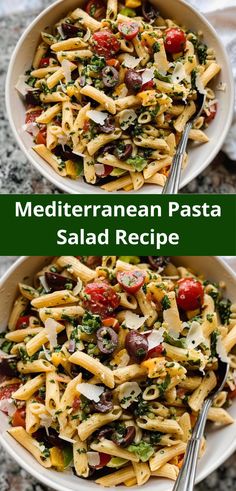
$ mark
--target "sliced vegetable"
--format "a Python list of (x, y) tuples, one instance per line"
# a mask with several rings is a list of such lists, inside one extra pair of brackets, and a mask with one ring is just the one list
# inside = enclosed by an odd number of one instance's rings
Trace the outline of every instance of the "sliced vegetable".
[(127, 335), (125, 341), (125, 347), (129, 354), (133, 359), (134, 361), (138, 363), (142, 361), (146, 358), (148, 351), (148, 342), (145, 336), (135, 331), (130, 331)]
[(134, 426), (132, 426), (118, 425), (117, 430), (113, 433), (112, 437), (112, 441), (118, 446), (122, 447), (126, 447), (132, 443), (135, 437), (136, 431)]
[(69, 466), (73, 459), (73, 449), (72, 445), (67, 445), (63, 444), (62, 452), (63, 454), (64, 464), (64, 468), (67, 468)]
[(91, 0), (87, 3), (86, 8), (86, 12), (92, 17), (97, 20), (102, 20), (106, 15), (106, 7), (103, 1), (101, 0)]
[(118, 338), (117, 334), (112, 328), (103, 326), (98, 330), (96, 334), (97, 338), (97, 345), (101, 353), (107, 354), (111, 354), (117, 348), (118, 344)]
[(138, 92), (141, 88), (143, 84), (142, 82), (142, 78), (141, 73), (131, 68), (126, 71), (124, 81), (127, 87), (130, 91)]
[(129, 22), (123, 22), (118, 24), (118, 29), (119, 31), (125, 39), (129, 41), (131, 40), (137, 36), (139, 32), (139, 25), (137, 22), (133, 21)]
[(45, 278), (48, 285), (52, 292), (53, 291), (57, 291), (66, 289), (71, 290), (76, 287), (76, 281), (67, 277), (60, 275), (56, 273), (46, 272), (45, 274)]
[(17, 321), (15, 329), (23, 329), (29, 326), (30, 319), (30, 315), (26, 315), (28, 316), (20, 316)]
[(50, 58), (48, 57), (44, 57), (46, 58), (42, 58), (39, 65), (39, 68), (43, 68), (49, 66), (50, 60)]
[(128, 271), (118, 272), (117, 276), (117, 280), (121, 287), (126, 291), (131, 294), (133, 294), (137, 292), (143, 285), (145, 281), (145, 273), (139, 270), (135, 271)]
[(99, 31), (93, 34), (93, 35), (91, 39), (92, 45), (94, 52), (100, 56), (102, 56), (109, 59), (112, 57), (119, 51), (120, 47), (120, 42), (112, 32), (103, 30), (105, 31)]
[(84, 300), (84, 307), (93, 313), (98, 314), (104, 317), (111, 313), (119, 306), (120, 300), (118, 295), (111, 286), (105, 282), (99, 281), (97, 282), (91, 283), (86, 286), (84, 290), (85, 297)]
[(99, 469), (105, 467), (111, 459), (111, 456), (107, 454), (99, 452), (100, 459), (100, 463), (94, 468)]
[(119, 78), (119, 74), (117, 70), (112, 66), (107, 66), (103, 68), (102, 73), (103, 82), (105, 86), (105, 87), (112, 88), (116, 86), (118, 82)]

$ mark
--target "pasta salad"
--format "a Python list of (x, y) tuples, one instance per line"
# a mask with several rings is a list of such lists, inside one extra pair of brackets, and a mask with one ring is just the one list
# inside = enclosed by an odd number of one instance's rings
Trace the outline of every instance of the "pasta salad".
[[(42, 466), (62, 471), (72, 472), (81, 478), (92, 479), (106, 487), (124, 484), (128, 486), (144, 484), (151, 477), (164, 477), (175, 480), (182, 464), (188, 440), (204, 400), (217, 384), (218, 358), (230, 360), (230, 368), (225, 388), (216, 397), (208, 415), (208, 420), (219, 425), (229, 425), (234, 422), (227, 409), (236, 395), (235, 371), (236, 367), (236, 305), (223, 297), (224, 283), (214, 284), (184, 267), (176, 267), (168, 257), (156, 256), (102, 256), (60, 256), (52, 259), (50, 263), (35, 275), (33, 285), (19, 283), (20, 294), (15, 302), (9, 319), (7, 332), (1, 334), (0, 383), (0, 409), (9, 416), (11, 427), (7, 430), (11, 436), (33, 455)], [(207, 441), (203, 437), (200, 454), (204, 454)]]
[[(49, 164), (60, 176), (75, 179), (84, 179), (86, 183), (100, 186), (105, 191), (138, 191), (145, 183), (164, 186), (178, 144), (186, 124), (196, 112), (197, 89), (206, 93), (206, 103), (202, 114), (196, 121), (188, 137), (196, 143), (208, 143), (208, 136), (204, 131), (216, 114), (217, 102), (214, 91), (209, 86), (210, 81), (221, 71), (213, 50), (204, 44), (201, 33), (196, 33), (176, 24), (173, 20), (164, 18), (150, 2), (138, 0), (126, 0), (124, 4), (118, 4), (117, 0), (89, 0), (84, 6), (69, 13), (47, 32), (41, 32), (41, 40), (34, 57), (32, 66), (16, 87), (24, 94), (27, 108), (24, 130), (34, 136), (33, 150)], [(185, 166), (189, 159), (186, 153)]]

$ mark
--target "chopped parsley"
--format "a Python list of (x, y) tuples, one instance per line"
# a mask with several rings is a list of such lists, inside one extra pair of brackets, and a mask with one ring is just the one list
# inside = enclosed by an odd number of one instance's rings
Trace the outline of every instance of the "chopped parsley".
[(164, 296), (161, 302), (163, 309), (164, 310), (166, 310), (170, 308), (171, 307), (171, 303), (170, 300), (167, 295), (164, 295)]
[(231, 314), (231, 310), (230, 310), (232, 303), (229, 299), (222, 299), (217, 302), (217, 308), (222, 324), (229, 324), (229, 319)]
[(88, 312), (86, 312), (83, 317), (82, 322), (82, 326), (80, 326), (81, 331), (86, 333), (88, 334), (92, 334), (98, 330), (101, 326), (101, 319), (99, 315), (94, 315)]

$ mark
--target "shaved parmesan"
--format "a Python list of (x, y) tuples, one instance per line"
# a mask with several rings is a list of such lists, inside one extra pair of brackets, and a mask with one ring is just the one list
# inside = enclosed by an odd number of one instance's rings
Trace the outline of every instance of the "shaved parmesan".
[(4, 399), (0, 400), (0, 410), (9, 416), (12, 417), (16, 410), (16, 407), (14, 402), (13, 399), (9, 398), (8, 399)]
[(85, 158), (85, 154), (84, 154), (73, 149), (73, 152), (74, 154), (79, 156), (83, 158), (84, 156)]
[(86, 397), (86, 398), (95, 402), (99, 402), (100, 397), (101, 395), (104, 391), (104, 387), (99, 386), (87, 383), (79, 383), (81, 384), (77, 384), (76, 389), (79, 393)]
[(50, 292), (50, 289), (47, 283), (46, 279), (44, 275), (43, 275), (39, 277), (39, 280), (41, 284), (46, 292), (46, 293)]
[(87, 116), (93, 121), (97, 124), (102, 125), (104, 125), (106, 118), (107, 120), (108, 114), (108, 113), (100, 111), (95, 110), (91, 110), (87, 112)]
[(45, 323), (45, 329), (47, 333), (47, 337), (49, 341), (51, 351), (56, 345), (57, 347), (57, 331), (56, 329), (58, 324), (57, 323), (54, 319), (48, 318)]
[(121, 112), (119, 118), (120, 125), (122, 129), (123, 130), (124, 130), (128, 129), (130, 125), (132, 125), (137, 118), (137, 116), (136, 112), (132, 109), (126, 109)]
[(186, 78), (186, 74), (184, 66), (181, 62), (177, 62), (176, 64), (173, 72), (171, 78), (172, 83), (179, 83), (185, 79)]
[(142, 327), (145, 322), (145, 320), (148, 318), (145, 316), (141, 317), (134, 313), (130, 311), (127, 311), (125, 315), (125, 326), (129, 329), (133, 330), (137, 330), (141, 327)]
[(57, 28), (57, 30), (62, 39), (66, 39), (66, 37), (63, 30), (61, 25), (60, 24)]
[(45, 348), (45, 345), (42, 345), (43, 350), (46, 360), (51, 361), (51, 358), (50, 351)]
[(73, 444), (76, 443), (76, 440), (70, 438), (66, 436), (59, 434), (59, 436), (58, 434), (59, 438), (65, 441)]
[(65, 151), (65, 146), (68, 142), (69, 141), (69, 137), (66, 135), (59, 135), (58, 138), (58, 144), (62, 146), (63, 147), (63, 151)]
[(228, 363), (230, 361), (228, 356), (224, 345), (222, 341), (222, 336), (220, 335), (217, 340), (216, 347), (216, 351), (220, 358), (222, 362)]
[(142, 392), (137, 382), (126, 382), (120, 386), (119, 391), (118, 398), (120, 402), (120, 406), (125, 409), (127, 409), (133, 402), (138, 400), (137, 399), (138, 395)]
[(31, 123), (27, 123), (22, 126), (23, 131), (25, 131), (34, 136), (35, 137), (37, 136), (40, 130), (37, 124), (38, 123), (32, 122)]
[(30, 92), (39, 90), (39, 89), (29, 86), (26, 82), (26, 81), (28, 78), (28, 77), (24, 75), (20, 75), (18, 80), (15, 86), (16, 89), (21, 95), (26, 96), (27, 93)]
[(147, 339), (148, 343), (148, 349), (150, 350), (161, 344), (164, 341), (163, 334), (165, 332), (163, 328), (158, 329), (160, 330), (153, 330)]
[(168, 333), (172, 338), (176, 340), (179, 339), (180, 335), (180, 333), (172, 329), (170, 329), (169, 328)]
[(83, 39), (84, 42), (87, 42), (90, 38), (91, 36), (91, 32), (89, 28), (87, 28), (87, 30)]
[(52, 423), (53, 419), (50, 415), (45, 414), (41, 414), (40, 416), (39, 414), (41, 426), (43, 426), (45, 429), (48, 436), (49, 434), (49, 430), (48, 430), (50, 427)]
[(136, 58), (128, 54), (125, 54), (124, 57), (123, 65), (128, 68), (130, 68), (132, 69), (138, 66), (141, 60), (141, 58)]
[(196, 87), (199, 93), (200, 92), (202, 94), (206, 94), (206, 91), (201, 80), (200, 74), (197, 74), (195, 83), (196, 85)]
[(186, 338), (187, 346), (189, 349), (198, 347), (199, 345), (205, 341), (202, 330), (202, 327), (199, 322), (195, 321), (192, 322), (192, 323), (189, 331)]
[(64, 74), (64, 75), (66, 82), (67, 83), (71, 82), (72, 78), (71, 77), (71, 71), (70, 66), (71, 68), (71, 64), (68, 60), (64, 59), (65, 60), (62, 60), (61, 64)]
[(94, 166), (96, 175), (101, 176), (105, 174), (105, 168), (103, 164), (95, 163)]
[(0, 358), (5, 358), (7, 359), (16, 358), (16, 355), (7, 354), (7, 353), (1, 350), (0, 351)]
[(154, 68), (149, 68), (151, 69), (145, 69), (143, 73), (142, 74), (142, 81), (143, 85), (147, 83), (153, 79), (154, 77)]
[(88, 453), (87, 451), (88, 464), (92, 467), (98, 466), (100, 463), (100, 454), (97, 452), (89, 451)]
[(81, 291), (83, 286), (82, 282), (80, 278), (78, 278), (77, 281), (77, 283), (73, 290), (73, 292), (72, 292), (74, 296), (77, 296), (80, 292)]

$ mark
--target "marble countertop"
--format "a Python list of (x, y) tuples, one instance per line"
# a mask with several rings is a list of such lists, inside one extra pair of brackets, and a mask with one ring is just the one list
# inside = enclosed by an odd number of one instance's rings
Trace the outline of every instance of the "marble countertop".
[[(21, 469), (18, 465), (7, 453), (0, 445), (0, 491), (52, 491), (51, 489), (41, 484), (28, 474), (25, 470)], [(214, 472), (194, 488), (194, 491), (236, 491), (236, 452), (221, 466)], [(6, 256), (0, 256), (0, 278), (4, 273), (17, 258), (18, 257)], [(228, 256), (224, 258), (233, 269), (236, 270), (236, 257)]]
[[(1, 47), (0, 58), (0, 164), (0, 193), (27, 193), (49, 193), (51, 194), (60, 192), (57, 188), (40, 175), (30, 164), (15, 142), (7, 119), (4, 100), (4, 86), (7, 67), (14, 47), (21, 34), (36, 15), (44, 7), (50, 4), (50, 0), (7, 0), (0, 0), (0, 43)], [(236, 163), (232, 162), (221, 152), (210, 166), (187, 186), (182, 190), (187, 193), (225, 193), (223, 194), (235, 193), (236, 189)]]

